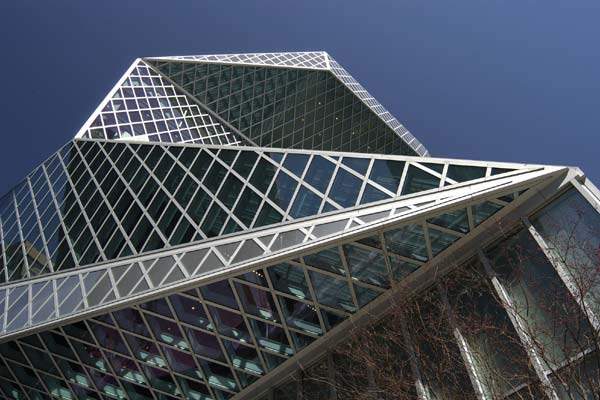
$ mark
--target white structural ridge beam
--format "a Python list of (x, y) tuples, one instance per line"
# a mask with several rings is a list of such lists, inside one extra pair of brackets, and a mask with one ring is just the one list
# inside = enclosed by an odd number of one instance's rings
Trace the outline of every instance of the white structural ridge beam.
[(566, 168), (544, 167), (535, 170), (489, 180), (476, 184), (457, 185), (406, 199), (397, 199), (366, 207), (360, 207), (322, 217), (318, 216), (265, 228), (248, 231), (225, 238), (202, 242), (76, 270), (63, 272), (0, 287), (1, 332), (0, 341), (5, 341), (31, 332), (66, 323), (91, 315), (155, 297), (165, 295), (235, 275), (258, 267), (277, 263), (319, 250), (334, 243), (349, 241), (411, 223), (418, 219), (428, 218), (458, 207), (463, 207), (530, 187), (559, 176)]
[(228, 54), (210, 55), (171, 56), (161, 57), (148, 57), (149, 60), (176, 61), (185, 61), (227, 64), (255, 66), (279, 67), (308, 69), (329, 70), (329, 62), (327, 53), (322, 51), (311, 51), (309, 52), (287, 52), (265, 53)]

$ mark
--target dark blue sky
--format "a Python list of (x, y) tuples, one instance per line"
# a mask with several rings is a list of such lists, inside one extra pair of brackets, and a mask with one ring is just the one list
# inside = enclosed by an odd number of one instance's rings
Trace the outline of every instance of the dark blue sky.
[(416, 1), (224, 1), (80, 1), (57, 1), (1, 0), (0, 5), (1, 102), (0, 193), (4, 193), (35, 166), (72, 137), (134, 58), (142, 56), (312, 50), (326, 50), (352, 73), (387, 108), (421, 140), (434, 156), (581, 166), (596, 183), (600, 183), (600, 2), (595, 1)]

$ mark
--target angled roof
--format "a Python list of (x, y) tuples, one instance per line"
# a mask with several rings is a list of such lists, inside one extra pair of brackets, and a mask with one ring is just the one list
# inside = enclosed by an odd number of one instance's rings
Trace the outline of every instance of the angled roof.
[[(237, 143), (254, 144), (259, 146), (399, 154), (425, 156), (430, 154), (417, 139), (336, 61), (325, 52), (295, 52), (291, 53), (263, 53), (192, 56), (152, 57), (136, 60), (106, 97), (77, 134), (76, 138), (118, 139), (134, 137), (138, 140), (168, 142), (188, 142), (233, 145)], [(159, 108), (166, 108), (165, 112), (158, 112), (156, 101), (164, 102)], [(254, 76), (253, 68), (259, 68)], [(265, 77), (264, 72), (273, 78)]]

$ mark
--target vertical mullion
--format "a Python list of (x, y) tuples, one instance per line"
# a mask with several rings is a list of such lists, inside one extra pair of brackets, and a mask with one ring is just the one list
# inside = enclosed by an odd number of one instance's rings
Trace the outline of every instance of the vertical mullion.
[(543, 362), (536, 351), (531, 338), (527, 332), (524, 321), (514, 310), (514, 306), (512, 300), (504, 287), (496, 275), (489, 260), (480, 248), (478, 254), (479, 259), (489, 280), (491, 281), (494, 290), (501, 301), (502, 306), (506, 312), (529, 357), (538, 378), (546, 395), (553, 400), (558, 400), (559, 398), (555, 388), (546, 373)]
[(581, 308), (583, 313), (597, 332), (600, 331), (600, 319), (593, 310), (593, 308), (586, 299), (584, 294), (582, 294), (577, 285), (572, 274), (568, 269), (567, 265), (551, 250), (551, 248), (535, 227), (526, 216), (521, 218), (521, 219), (529, 233), (535, 241), (557, 273), (557, 274), (570, 293)]
[(486, 400), (491, 398), (483, 384), (474, 363), (473, 356), (467, 342), (461, 332), (456, 321), (452, 307), (449, 302), (446, 289), (441, 283), (437, 283), (437, 290), (440, 296), (446, 315), (447, 320), (461, 354), (472, 384), (480, 400)]

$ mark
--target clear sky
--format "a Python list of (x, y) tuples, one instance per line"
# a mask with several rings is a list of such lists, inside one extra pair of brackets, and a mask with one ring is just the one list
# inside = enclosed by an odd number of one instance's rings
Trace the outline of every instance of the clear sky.
[(325, 50), (338, 60), (436, 156), (580, 166), (596, 184), (600, 183), (600, 2), (596, 0), (530, 1), (469, 0), (449, 1), (398, 0), (394, 1), (292, 1), (126, 0), (112, 1), (56, 0), (52, 1), (4, 0), (0, 2), (0, 78), (2, 82), (0, 100), (0, 194), (6, 191), (73, 136), (134, 58), (142, 56), (317, 50)]

